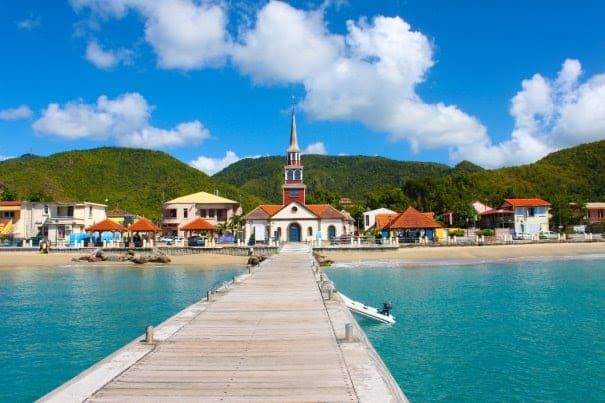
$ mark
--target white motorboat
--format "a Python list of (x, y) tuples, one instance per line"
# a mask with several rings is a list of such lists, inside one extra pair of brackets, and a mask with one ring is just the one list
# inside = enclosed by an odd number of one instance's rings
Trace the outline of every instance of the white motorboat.
[(339, 293), (346, 307), (353, 312), (370, 319), (385, 323), (394, 324), (396, 319), (391, 315), (389, 311), (391, 307), (389, 303), (385, 302), (384, 306), (382, 311), (378, 309), (350, 299), (341, 293)]

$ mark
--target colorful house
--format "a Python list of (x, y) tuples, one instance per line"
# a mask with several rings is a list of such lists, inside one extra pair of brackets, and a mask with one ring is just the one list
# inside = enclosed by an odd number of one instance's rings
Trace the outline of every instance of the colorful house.
[(435, 236), (435, 230), (442, 227), (435, 219), (433, 213), (422, 213), (412, 207), (410, 207), (403, 212), (389, 218), (386, 222), (383, 220), (384, 215), (377, 216), (377, 228), (380, 228), (383, 233), (383, 237), (395, 236), (401, 239), (412, 240), (416, 240), (425, 237), (429, 240), (433, 240)]
[(549, 216), (548, 211), (551, 204), (543, 199), (534, 198), (528, 199), (504, 199), (495, 210), (511, 212), (513, 216), (512, 221), (515, 234), (525, 234), (536, 235), (543, 231), (549, 231)]
[(327, 204), (320, 204), (316, 205), (306, 204), (306, 187), (303, 176), (303, 166), (301, 160), (301, 151), (298, 145), (295, 116), (293, 111), (291, 121), (290, 142), (287, 151), (286, 165), (284, 167), (284, 183), (282, 187), (282, 205), (260, 205), (245, 216), (245, 230), (246, 238), (255, 242), (287, 241), (292, 242), (320, 242), (344, 235), (352, 235), (354, 228), (354, 222), (351, 217), (342, 213), (335, 208)]

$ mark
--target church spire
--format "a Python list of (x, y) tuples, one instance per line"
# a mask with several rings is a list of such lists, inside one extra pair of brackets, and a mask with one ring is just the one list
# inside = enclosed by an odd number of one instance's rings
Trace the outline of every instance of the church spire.
[(297, 136), (296, 125), (294, 108), (292, 108), (291, 123), (290, 143), (287, 152), (291, 152), (300, 153), (300, 149), (298, 145)]

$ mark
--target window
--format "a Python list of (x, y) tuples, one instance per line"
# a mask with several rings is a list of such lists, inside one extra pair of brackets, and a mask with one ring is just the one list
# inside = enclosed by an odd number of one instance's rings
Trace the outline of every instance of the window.
[(299, 190), (297, 189), (291, 189), (290, 192), (290, 197), (295, 198), (299, 197)]
[(313, 235), (313, 231), (312, 227), (308, 227), (307, 234), (308, 236), (312, 236)]
[(89, 218), (92, 218), (93, 214), (93, 210), (92, 206), (89, 206), (88, 213)]
[(295, 171), (295, 180), (301, 180), (302, 178), (302, 172), (300, 170), (296, 170), (298, 171)]
[(218, 209), (216, 210), (217, 220), (220, 221), (226, 221), (227, 219), (227, 209)]
[(530, 207), (527, 209), (528, 213), (529, 218), (530, 217), (534, 217), (536, 214), (536, 208), (532, 207)]
[(368, 227), (369, 227), (370, 223), (370, 219), (369, 215), (365, 215), (365, 226)]
[(293, 180), (294, 178), (294, 171), (290, 170), (288, 170), (287, 173), (287, 180)]
[(43, 209), (43, 214), (45, 215), (49, 215), (49, 208), (46, 204)]
[(199, 215), (203, 218), (203, 217), (207, 217), (207, 210), (205, 209), (200, 209)]
[(189, 209), (185, 208), (183, 210), (183, 216), (184, 218), (188, 218), (188, 210)]
[(72, 206), (68, 206), (67, 209), (67, 217), (73, 217), (74, 213), (74, 207)]
[(524, 215), (523, 210), (523, 208), (519, 207), (518, 207), (515, 209), (516, 213), (514, 213), (518, 216), (522, 216)]
[(215, 214), (215, 210), (213, 209), (209, 209), (208, 212), (208, 217), (210, 218), (214, 218)]
[(169, 210), (165, 210), (165, 215), (163, 215), (167, 218), (176, 218), (177, 214), (177, 213), (176, 209), (167, 209)]

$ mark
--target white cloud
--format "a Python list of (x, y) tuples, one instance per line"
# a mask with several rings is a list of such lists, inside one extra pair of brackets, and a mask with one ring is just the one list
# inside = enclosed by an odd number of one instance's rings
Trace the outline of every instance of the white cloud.
[(32, 15), (30, 15), (30, 17), (26, 19), (17, 22), (17, 26), (19, 29), (26, 30), (32, 30), (36, 28), (40, 25), (42, 19), (38, 16), (36, 17)]
[(190, 165), (205, 173), (209, 175), (213, 175), (218, 172), (241, 159), (234, 152), (230, 150), (226, 152), (224, 157), (220, 158), (215, 158), (200, 156), (195, 160), (189, 163)]
[(580, 83), (581, 66), (578, 60), (567, 59), (564, 63), (556, 79), (552, 80), (536, 73), (531, 79), (522, 81), (522, 89), (512, 98), (510, 112), (515, 121), (515, 126), (510, 139), (495, 145), (488, 140), (468, 145), (459, 146), (452, 153), (452, 159), (456, 161), (467, 159), (486, 167), (495, 167), (533, 162), (549, 153), (562, 148), (605, 138), (605, 74), (594, 75), (584, 83)]
[(316, 142), (314, 143), (310, 144), (301, 152), (304, 154), (312, 154), (323, 155), (327, 155), (327, 150), (323, 142)]
[[(582, 83), (579, 79), (582, 71), (578, 60), (566, 60), (557, 78), (551, 80), (538, 74), (522, 82), (521, 89), (511, 100), (510, 112), (515, 122), (514, 129), (507, 140), (495, 144), (479, 120), (453, 105), (424, 102), (416, 92), (417, 86), (423, 82), (434, 63), (432, 44), (428, 38), (399, 17), (377, 16), (371, 19), (361, 18), (356, 21), (347, 21), (345, 34), (335, 34), (330, 31), (324, 15), (328, 2), (311, 11), (296, 8), (282, 1), (270, 0), (257, 11), (252, 25), (237, 27), (238, 35), (232, 39), (227, 30), (230, 3), (203, 0), (70, 0), (76, 10), (87, 8), (107, 18), (122, 18), (131, 10), (143, 17), (146, 39), (156, 52), (159, 66), (164, 68), (189, 69), (222, 66), (228, 61), (259, 83), (298, 84), (304, 86), (305, 95), (300, 105), (312, 119), (358, 121), (379, 133), (387, 133), (392, 141), (407, 141), (413, 150), (440, 148), (449, 148), (452, 162), (468, 159), (487, 168), (531, 162), (556, 149), (603, 138), (605, 131), (605, 75), (597, 75)], [(113, 52), (100, 49), (101, 64), (111, 65)], [(146, 138), (142, 131), (137, 139)]]
[(241, 43), (234, 47), (233, 58), (235, 62), (243, 72), (251, 75), (257, 82), (299, 82), (319, 73), (328, 66), (336, 61), (344, 46), (342, 38), (328, 33), (321, 12), (307, 12), (296, 9), (285, 3), (276, 1), (271, 1), (257, 13), (255, 29), (244, 31), (241, 36)]
[(123, 18), (131, 8), (144, 18), (146, 40), (153, 48), (158, 57), (158, 65), (164, 68), (189, 69), (211, 66), (219, 66), (224, 64), (231, 48), (231, 40), (226, 28), (228, 20), (226, 11), (223, 5), (208, 1), (196, 2), (189, 0), (71, 0), (72, 6), (77, 10), (87, 8), (106, 17)]
[(41, 118), (34, 122), (33, 127), (36, 132), (72, 140), (79, 139), (101, 140), (112, 138), (119, 144), (126, 146), (150, 148), (177, 147), (198, 144), (211, 136), (209, 132), (198, 120), (178, 124), (176, 128), (167, 130), (154, 127), (150, 125), (149, 121), (152, 109), (143, 96), (137, 93), (125, 93), (114, 99), (110, 99), (105, 96), (100, 96), (95, 104), (87, 104), (80, 100), (68, 103), (62, 106), (55, 103), (51, 104), (44, 110)]
[(111, 50), (103, 50), (96, 40), (92, 40), (87, 44), (86, 55), (86, 59), (93, 63), (96, 67), (104, 69), (111, 68), (121, 62), (128, 63), (131, 55), (131, 52), (125, 49)]
[(18, 106), (20, 107), (0, 110), (0, 120), (14, 120), (25, 119), (31, 117), (33, 113), (29, 107), (25, 105)]
[(2, 161), (13, 158), (15, 157), (7, 156), (0, 155), (0, 161)]

